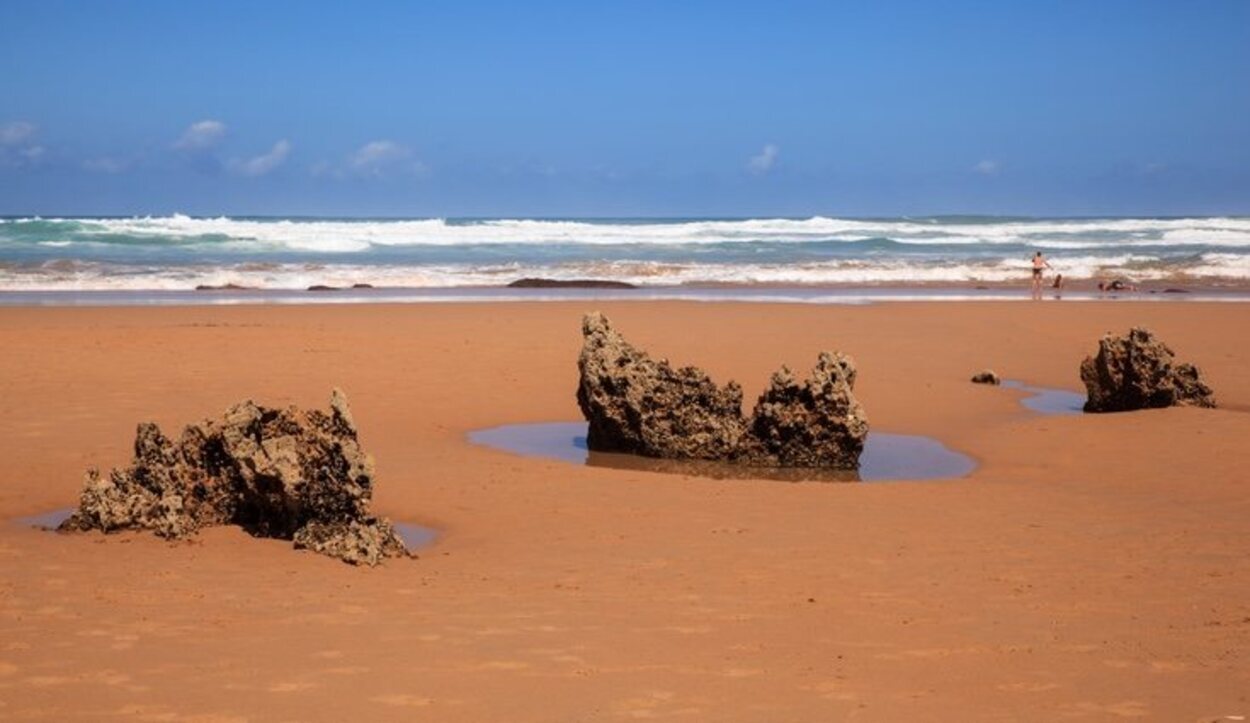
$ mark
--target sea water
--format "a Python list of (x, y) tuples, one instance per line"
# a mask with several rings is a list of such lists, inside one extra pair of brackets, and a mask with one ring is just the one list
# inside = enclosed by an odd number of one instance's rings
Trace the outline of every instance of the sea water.
[(269, 290), (301, 290), (313, 285), (437, 289), (497, 287), (522, 277), (611, 279), (651, 287), (905, 285), (938, 283), (971, 284), (1025, 280), (1033, 251), (1044, 251), (1056, 271), (1071, 279), (1125, 277), (1135, 281), (1244, 286), (1250, 278), (1250, 217), (1065, 219), (981, 217), (849, 219), (827, 217), (743, 219), (434, 219), (198, 218), (176, 215), (164, 217), (102, 218), (0, 218), (0, 292), (189, 291), (198, 286), (236, 285)]

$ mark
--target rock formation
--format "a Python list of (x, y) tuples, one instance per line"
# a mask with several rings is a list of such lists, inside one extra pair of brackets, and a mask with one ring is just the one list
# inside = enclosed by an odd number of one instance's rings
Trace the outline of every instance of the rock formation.
[(568, 280), (527, 277), (510, 282), (506, 287), (513, 288), (535, 288), (548, 289), (571, 288), (594, 289), (638, 289), (637, 285), (626, 282), (614, 280), (586, 279), (576, 279)]
[(337, 388), (332, 393), (329, 412), (291, 408), (281, 410), (261, 407), (248, 400), (232, 406), (222, 417), (186, 427), (177, 442), (165, 437), (154, 423), (138, 425), (132, 464), (102, 477), (98, 470), (89, 469), (78, 509), (59, 527), (63, 531), (146, 529), (166, 539), (185, 539), (208, 525), (237, 524), (255, 536), (294, 540), (295, 548), (312, 550), (355, 564), (377, 565), (383, 558), (408, 554), (388, 520), (373, 516), (369, 509), (374, 478), (372, 459), (361, 450), (346, 398)]
[(1174, 406), (1216, 407), (1213, 391), (1201, 380), (1198, 368), (1186, 363), (1175, 363), (1173, 351), (1146, 329), (1137, 327), (1124, 336), (1105, 335), (1100, 341), (1097, 355), (1085, 358), (1079, 371), (1089, 394), (1083, 409), (1087, 412), (1110, 412)]
[(980, 384), (997, 385), (1001, 384), (1001, 378), (992, 370), (986, 369), (973, 375), (971, 378), (972, 383)]
[(856, 371), (852, 359), (840, 353), (821, 352), (810, 377), (800, 383), (786, 366), (772, 375), (769, 386), (759, 398), (734, 460), (757, 466), (808, 467), (857, 469), (868, 430), (867, 418), (853, 394)]
[(856, 372), (850, 359), (840, 354), (822, 353), (810, 378), (800, 383), (786, 367), (772, 376), (770, 387), (761, 395), (750, 420), (742, 415), (742, 388), (732, 381), (720, 388), (702, 371), (693, 367), (675, 369), (665, 360), (654, 360), (628, 343), (602, 314), (592, 313), (583, 318), (584, 343), (579, 359), (578, 404), (589, 424), (587, 446), (594, 451), (631, 453), (655, 458), (728, 461), (753, 466), (856, 468), (868, 427), (864, 414), (852, 392)]
[(732, 382), (720, 389), (703, 371), (693, 367), (675, 369), (665, 360), (654, 360), (625, 341), (602, 314), (593, 313), (583, 319), (584, 344), (579, 358), (580, 382), (577, 394), (578, 403), (589, 423), (587, 444), (591, 450), (631, 453), (651, 457), (681, 459), (725, 459), (732, 455), (744, 431), (741, 388)]

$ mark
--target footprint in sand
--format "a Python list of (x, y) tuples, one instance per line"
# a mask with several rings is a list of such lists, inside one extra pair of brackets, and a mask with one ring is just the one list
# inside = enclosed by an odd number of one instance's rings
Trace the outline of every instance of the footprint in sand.
[(1071, 707), (1080, 712), (1085, 713), (1107, 714), (1119, 717), (1145, 717), (1149, 715), (1149, 710), (1146, 704), (1142, 702), (1129, 700), (1112, 703), (1081, 702)]
[(671, 691), (651, 691), (643, 695), (619, 702), (616, 707), (619, 716), (640, 719), (649, 719), (665, 717), (692, 716), (698, 716), (703, 713), (703, 709), (693, 706), (673, 707), (677, 700), (677, 694)]
[(1014, 683), (998, 684), (996, 689), (1007, 692), (1042, 692), (1057, 689), (1059, 685), (1052, 683), (1020, 682)]
[(281, 682), (271, 685), (268, 689), (269, 692), (276, 693), (282, 693), (299, 692), (315, 688), (316, 684), (305, 682)]
[(522, 661), (488, 661), (472, 667), (473, 670), (482, 671), (500, 671), (521, 670), (531, 668), (530, 664)]
[(71, 678), (64, 676), (33, 676), (25, 678), (23, 682), (27, 685), (37, 687), (45, 687), (61, 685), (71, 682)]
[(433, 699), (427, 697), (405, 694), (391, 694), (387, 695), (379, 696), (369, 699), (375, 702), (396, 707), (426, 707), (433, 703)]

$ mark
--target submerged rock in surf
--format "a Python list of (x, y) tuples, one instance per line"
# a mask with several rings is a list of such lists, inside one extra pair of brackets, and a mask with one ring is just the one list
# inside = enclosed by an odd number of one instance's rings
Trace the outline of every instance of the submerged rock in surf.
[(137, 429), (133, 460), (128, 468), (114, 469), (106, 476), (89, 469), (78, 508), (58, 529), (67, 531), (146, 529), (166, 539), (186, 539), (205, 526), (233, 524), (256, 536), (293, 540), (296, 548), (313, 550), (353, 564), (376, 565), (385, 558), (407, 555), (406, 548), (388, 520), (374, 516), (369, 509), (374, 481), (373, 460), (362, 451), (346, 397), (337, 389), (332, 393), (329, 411), (264, 408), (249, 400), (233, 405), (222, 417), (187, 426), (177, 441), (165, 437), (154, 423), (141, 423)]
[(569, 288), (592, 289), (637, 289), (636, 284), (614, 280), (588, 279), (556, 279), (527, 277), (510, 282), (506, 287), (513, 288), (531, 288), (552, 289)]

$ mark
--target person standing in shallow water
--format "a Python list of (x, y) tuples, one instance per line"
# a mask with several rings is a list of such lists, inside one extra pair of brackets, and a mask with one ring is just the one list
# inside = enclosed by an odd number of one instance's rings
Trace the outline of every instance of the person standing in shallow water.
[(1037, 251), (1032, 259), (1032, 276), (1031, 281), (1032, 287), (1032, 297), (1035, 299), (1040, 299), (1042, 295), (1043, 270), (1049, 268), (1053, 269), (1040, 251)]

